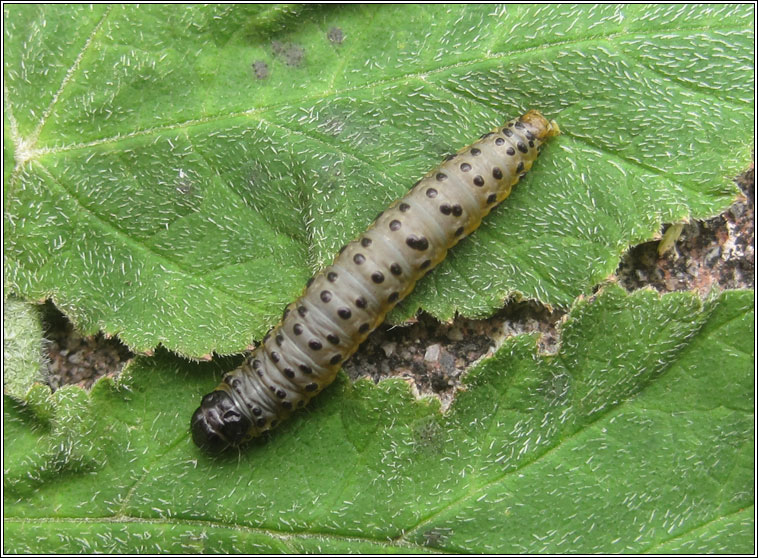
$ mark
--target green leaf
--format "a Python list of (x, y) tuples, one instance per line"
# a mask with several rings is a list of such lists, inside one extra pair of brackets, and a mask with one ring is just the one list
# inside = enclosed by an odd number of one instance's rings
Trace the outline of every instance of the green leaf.
[(730, 179), (750, 162), (754, 115), (754, 5), (606, 5), (314, 6), (8, 5), (4, 7), (4, 135), (14, 146), (3, 157), (16, 168), (5, 176), (7, 278), (13, 291), (32, 300), (51, 296), (81, 331), (115, 333), (138, 352), (162, 345), (184, 356), (239, 352), (278, 319), (282, 307), (299, 294), (306, 279), (371, 222), (374, 216), (442, 158), (499, 122), (533, 107), (558, 120), (564, 134), (549, 144), (534, 169), (510, 198), (426, 280), (391, 318), (398, 322), (422, 307), (441, 319), (486, 315), (513, 294), (564, 306), (612, 273), (627, 246), (656, 237), (662, 223), (712, 215), (727, 206), (738, 192)]
[(469, 372), (467, 386), (444, 416), (436, 402), (415, 400), (402, 380), (348, 383), (343, 376), (325, 394), (266, 439), (258, 441), (239, 454), (212, 460), (190, 442), (186, 423), (197, 400), (233, 362), (191, 364), (165, 352), (153, 358), (142, 357), (124, 373), (119, 384), (104, 378), (88, 394), (78, 388), (64, 388), (51, 396), (53, 417), (5, 398), (5, 551), (30, 553), (297, 552), (614, 553), (752, 553), (754, 528), (753, 292), (731, 291), (703, 303), (692, 292), (660, 296), (649, 290), (630, 295), (610, 286), (594, 299), (578, 301), (562, 328), (562, 346), (556, 355), (537, 355), (534, 336), (514, 337)]
[(35, 305), (23, 302), (13, 298), (9, 298), (3, 301), (3, 382), (4, 392), (19, 400), (23, 400), (35, 381), (39, 381), (42, 377), (43, 367), (43, 355), (42, 351), (43, 335), (39, 308)]

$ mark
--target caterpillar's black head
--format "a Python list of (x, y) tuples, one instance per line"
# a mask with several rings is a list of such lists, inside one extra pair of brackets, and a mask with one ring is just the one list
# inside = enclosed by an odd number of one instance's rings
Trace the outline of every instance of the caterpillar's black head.
[(247, 439), (249, 431), (252, 425), (249, 419), (239, 410), (231, 397), (227, 392), (220, 390), (215, 390), (204, 397), (199, 408), (194, 413), (191, 420), (191, 430), (194, 443), (202, 449), (211, 454), (218, 454), (231, 447), (239, 445)]

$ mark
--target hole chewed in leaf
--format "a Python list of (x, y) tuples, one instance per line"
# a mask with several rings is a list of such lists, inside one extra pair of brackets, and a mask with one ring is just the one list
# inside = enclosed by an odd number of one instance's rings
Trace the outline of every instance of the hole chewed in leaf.
[(54, 391), (64, 385), (77, 384), (89, 389), (97, 379), (104, 375), (117, 376), (125, 365), (134, 355), (118, 338), (105, 336), (101, 333), (89, 336), (83, 336), (75, 330), (72, 324), (52, 303), (47, 302), (44, 309), (45, 337), (47, 341), (45, 349), (48, 362), (47, 382)]

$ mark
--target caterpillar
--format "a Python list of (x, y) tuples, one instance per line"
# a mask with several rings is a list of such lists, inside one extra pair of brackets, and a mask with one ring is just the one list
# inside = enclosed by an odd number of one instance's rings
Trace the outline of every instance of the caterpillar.
[(286, 307), (281, 320), (237, 369), (225, 375), (215, 390), (204, 396), (190, 423), (194, 443), (209, 453), (218, 453), (241, 444), (273, 428), (333, 381), (343, 361), (353, 354), (370, 332), (382, 322), (387, 312), (413, 290), (417, 281), (443, 260), (449, 249), (479, 226), (484, 216), (510, 194), (512, 188), (532, 166), (544, 141), (561, 132), (555, 121), (549, 121), (537, 111), (532, 110), (481, 136), (475, 143), (452, 154), (415, 184), (410, 191), (378, 216), (368, 230), (340, 250), (333, 263), (309, 279), (301, 297)]

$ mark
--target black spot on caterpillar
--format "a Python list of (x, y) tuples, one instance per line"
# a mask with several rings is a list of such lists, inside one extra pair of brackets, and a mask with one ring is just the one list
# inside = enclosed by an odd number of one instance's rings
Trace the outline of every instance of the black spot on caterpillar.
[(264, 337), (262, 343), (239, 368), (227, 374), (213, 392), (205, 396), (191, 419), (193, 442), (210, 453), (217, 453), (253, 438), (274, 427), (333, 381), (343, 361), (352, 355), (369, 333), (382, 322), (387, 312), (413, 290), (417, 281), (445, 258), (447, 251), (461, 239), (475, 230), (492, 208), (508, 196), (522, 175), (531, 168), (544, 141), (560, 133), (558, 126), (533, 110), (482, 136), (478, 141), (450, 156), (418, 182), (405, 196), (379, 215), (367, 231), (341, 249), (334, 262), (310, 279), (302, 296), (285, 308), (281, 322)]

